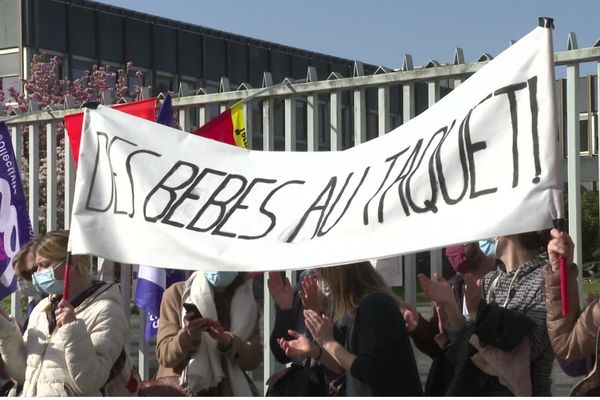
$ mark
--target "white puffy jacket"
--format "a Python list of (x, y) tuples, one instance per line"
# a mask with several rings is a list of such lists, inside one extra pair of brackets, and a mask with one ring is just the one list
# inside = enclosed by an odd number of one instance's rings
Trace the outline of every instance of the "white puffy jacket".
[[(22, 395), (27, 397), (40, 396), (102, 396), (101, 388), (107, 383), (111, 369), (118, 358), (128, 338), (128, 321), (123, 309), (120, 293), (117, 284), (104, 284), (75, 309), (76, 320), (55, 329), (54, 334), (49, 333), (48, 313), (50, 312), (50, 303), (48, 298), (42, 300), (32, 311), (26, 332), (22, 335), (15, 321), (0, 317), (0, 354), (7, 364), (10, 375), (19, 382), (25, 382)], [(119, 375), (129, 375), (129, 370)], [(120, 394), (110, 390), (112, 395)], [(124, 391), (121, 395), (128, 395)]]

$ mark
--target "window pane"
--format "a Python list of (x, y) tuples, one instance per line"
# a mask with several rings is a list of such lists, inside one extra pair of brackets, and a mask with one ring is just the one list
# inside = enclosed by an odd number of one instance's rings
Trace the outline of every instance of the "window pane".
[(21, 84), (19, 76), (14, 76), (12, 77), (4, 77), (0, 79), (0, 89), (4, 94), (5, 98), (5, 102), (9, 103), (15, 100), (9, 96), (9, 90), (11, 87), (18, 91), (21, 91)]

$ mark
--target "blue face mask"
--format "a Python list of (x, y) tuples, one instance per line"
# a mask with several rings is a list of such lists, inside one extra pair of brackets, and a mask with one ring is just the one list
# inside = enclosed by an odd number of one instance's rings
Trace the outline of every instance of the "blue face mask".
[(56, 279), (54, 275), (54, 269), (60, 267), (64, 262), (59, 264), (52, 268), (48, 268), (43, 271), (34, 273), (32, 276), (32, 281), (33, 285), (39, 293), (43, 295), (44, 293), (51, 294), (62, 294), (64, 285), (64, 281)]
[(206, 271), (204, 273), (205, 277), (210, 284), (214, 287), (219, 288), (223, 288), (229, 286), (235, 279), (239, 273), (230, 271)]
[(487, 256), (495, 259), (496, 255), (496, 253), (497, 241), (493, 239), (487, 239), (485, 240), (480, 240), (479, 242), (479, 246), (482, 252)]

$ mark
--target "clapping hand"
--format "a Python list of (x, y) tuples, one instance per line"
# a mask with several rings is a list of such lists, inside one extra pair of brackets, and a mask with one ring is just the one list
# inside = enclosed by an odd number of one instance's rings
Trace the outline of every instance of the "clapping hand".
[(302, 357), (310, 357), (314, 358), (318, 357), (319, 350), (317, 346), (313, 343), (304, 335), (292, 330), (288, 330), (288, 334), (291, 336), (292, 340), (287, 340), (283, 338), (278, 338), (277, 341), (287, 357), (293, 358)]
[(277, 305), (281, 310), (288, 310), (292, 309), (293, 305), (293, 289), (290, 283), (288, 278), (283, 279), (279, 271), (274, 272), (269, 272), (269, 277), (267, 281), (267, 285), (271, 296)]
[(322, 306), (321, 303), (321, 295), (319, 291), (317, 278), (312, 275), (308, 275), (303, 278), (301, 285), (300, 298), (302, 302), (304, 309), (309, 309), (317, 312), (321, 311)]
[(328, 316), (324, 315), (320, 315), (316, 312), (312, 310), (304, 310), (305, 324), (309, 330), (315, 340), (322, 346), (327, 342), (334, 341), (333, 330), (333, 326), (332, 322)]
[(418, 325), (419, 319), (419, 315), (416, 309), (411, 305), (403, 301), (402, 300), (401, 309), (402, 307), (403, 317), (405, 322), (405, 326), (408, 333), (411, 333), (415, 331)]
[(454, 295), (453, 291), (449, 284), (438, 273), (434, 273), (434, 280), (430, 279), (422, 273), (418, 275), (418, 279), (421, 286), (428, 298), (442, 305), (450, 304), (456, 301)]

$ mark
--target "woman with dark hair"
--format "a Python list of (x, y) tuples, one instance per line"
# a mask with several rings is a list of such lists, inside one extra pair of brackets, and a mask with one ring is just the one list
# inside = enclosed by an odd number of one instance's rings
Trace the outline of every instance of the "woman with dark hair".
[[(345, 394), (349, 396), (403, 396), (422, 395), (422, 389), (418, 371), (400, 307), (401, 302), (368, 261), (346, 265), (316, 269), (318, 282), (328, 287), (332, 313), (331, 317), (309, 310), (304, 311), (306, 325), (318, 344), (317, 346), (308, 341), (303, 342), (306, 347), (306, 354), (320, 361), (332, 371), (336, 370), (335, 365), (345, 373)], [(279, 343), (286, 352), (296, 351), (300, 347), (298, 339), (286, 342), (283, 338)], [(334, 329), (344, 329), (343, 342), (337, 341), (334, 334)]]
[(419, 279), (427, 295), (439, 304), (447, 317), (448, 328), (453, 344), (455, 374), (447, 395), (518, 395), (551, 396), (551, 375), (554, 356), (546, 328), (546, 307), (543, 283), (543, 268), (548, 262), (543, 254), (549, 238), (548, 231), (502, 236), (495, 239), (485, 250), (497, 259), (497, 268), (486, 275), (478, 282), (470, 274), (465, 275), (465, 302), (474, 322), (470, 323), (464, 319), (450, 288), (441, 277), (433, 281), (421, 274)]
[(255, 369), (262, 359), (262, 346), (260, 342), (259, 310), (254, 298), (252, 288), (252, 280), (249, 274), (226, 271), (209, 271), (193, 273), (187, 281), (175, 283), (165, 291), (161, 303), (156, 352), (159, 363), (157, 379), (165, 381), (174, 378), (184, 390), (195, 395), (210, 396), (251, 396), (255, 394), (253, 385), (248, 379), (244, 372)]

